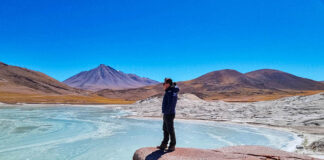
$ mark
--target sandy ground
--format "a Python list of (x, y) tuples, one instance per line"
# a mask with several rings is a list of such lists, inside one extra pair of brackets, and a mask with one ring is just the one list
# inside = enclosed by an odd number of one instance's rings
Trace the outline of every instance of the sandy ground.
[[(263, 127), (267, 127), (294, 132), (300, 137), (304, 139), (303, 143), (301, 145), (302, 149), (296, 149), (295, 152), (302, 153), (319, 158), (324, 158), (324, 152), (314, 150), (309, 147), (312, 143), (324, 138), (324, 92), (309, 96), (299, 96), (289, 97), (271, 101), (265, 101), (249, 103), (232, 103), (220, 101), (205, 101), (193, 95), (189, 94), (180, 95), (179, 98), (176, 111), (176, 118), (179, 119), (205, 120), (226, 122), (244, 124), (255, 125)], [(161, 105), (162, 97), (155, 97), (136, 102), (134, 105), (129, 105), (121, 107), (132, 112), (132, 117), (161, 117)]]

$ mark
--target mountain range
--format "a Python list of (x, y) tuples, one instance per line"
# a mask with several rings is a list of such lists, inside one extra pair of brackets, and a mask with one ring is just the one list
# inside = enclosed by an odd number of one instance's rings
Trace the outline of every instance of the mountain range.
[[(192, 93), (203, 99), (208, 100), (242, 101), (254, 101), (275, 99), (287, 96), (298, 95), (306, 95), (315, 93), (319, 90), (324, 90), (324, 84), (319, 82), (308, 79), (295, 76), (291, 74), (276, 70), (266, 69), (259, 70), (247, 73), (244, 74), (234, 70), (227, 69), (225, 70), (213, 71), (192, 80), (179, 82), (177, 83), (182, 93)], [(158, 96), (163, 94), (162, 84), (132, 89), (115, 91), (109, 89), (98, 91), (97, 94), (105, 97), (114, 98), (118, 97), (120, 98), (132, 100), (138, 100), (154, 96)]]
[(98, 66), (98, 67), (88, 71), (84, 71), (77, 74), (69, 78), (62, 82), (72, 87), (88, 90), (96, 91), (104, 89), (112, 89), (116, 90), (121, 89), (136, 88), (151, 85), (158, 84), (159, 82), (151, 79), (138, 76), (134, 74), (127, 74), (117, 70), (109, 66), (107, 66), (103, 64), (102, 64)]
[[(11, 103), (77, 103), (85, 104), (128, 103), (154, 96), (160, 96), (164, 93), (162, 84), (156, 81), (147, 78), (143, 78), (133, 74), (127, 74), (105, 65), (101, 65), (94, 69), (82, 72), (66, 80), (62, 83), (47, 75), (40, 72), (24, 68), (9, 65), (0, 62), (0, 102)], [(178, 82), (176, 83), (180, 88), (180, 93), (191, 93), (203, 99), (208, 100), (241, 101), (258, 101), (276, 99), (283, 97), (297, 95), (309, 95), (324, 91), (324, 83), (296, 76), (291, 74), (276, 70), (266, 69), (258, 70), (246, 73), (241, 73), (235, 70), (225, 69), (226, 70), (213, 71), (191, 80)], [(102, 88), (110, 88), (108, 89), (100, 89)]]
[(118, 103), (133, 103), (118, 99), (110, 99), (102, 97), (96, 95), (91, 92), (71, 87), (50, 77), (47, 75), (37, 71), (35, 71), (20, 67), (8, 65), (4, 63), (0, 62), (0, 102), (11, 103), (63, 103), (86, 104), (95, 104)]

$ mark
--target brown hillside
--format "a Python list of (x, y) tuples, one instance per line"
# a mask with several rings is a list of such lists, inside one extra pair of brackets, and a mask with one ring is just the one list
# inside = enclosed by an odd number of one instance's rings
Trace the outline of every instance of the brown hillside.
[(299, 77), (291, 74), (276, 70), (266, 69), (262, 69), (264, 70), (259, 70), (251, 72), (245, 74), (246, 76), (257, 80), (261, 83), (268, 88), (282, 89), (299, 90), (324, 90), (324, 86), (322, 83), (312, 80), (304, 78)]
[(25, 93), (35, 93), (58, 94), (79, 94), (80, 90), (72, 88), (40, 72), (34, 71), (27, 69), (19, 67), (8, 65), (0, 62), (0, 91), (14, 92)]
[[(276, 99), (288, 96), (314, 94), (324, 90), (324, 85), (315, 81), (299, 77), (279, 71), (271, 70), (261, 70), (245, 74), (232, 70), (223, 70), (211, 72), (189, 81), (177, 82), (180, 89), (180, 93), (191, 93), (197, 95), (197, 96), (206, 100), (243, 101), (255, 101)], [(153, 96), (162, 95), (163, 93), (162, 84), (157, 85), (125, 90), (102, 90), (97, 92), (99, 95), (110, 98), (124, 98), (130, 100), (138, 100)]]
[(70, 87), (40, 72), (34, 71), (27, 69), (19, 67), (8, 65), (0, 62), (0, 102), (9, 103), (62, 103), (85, 104), (97, 104), (120, 103), (133, 103), (129, 101), (125, 101), (121, 99), (110, 99), (94, 95), (90, 92)]

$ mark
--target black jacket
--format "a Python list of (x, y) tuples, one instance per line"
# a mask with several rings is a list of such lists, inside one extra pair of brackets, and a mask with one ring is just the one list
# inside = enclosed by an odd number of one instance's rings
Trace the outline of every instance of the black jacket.
[(163, 98), (162, 107), (162, 113), (165, 114), (175, 114), (175, 109), (177, 101), (179, 89), (177, 86), (173, 86), (175, 87), (170, 87), (167, 89), (166, 90)]

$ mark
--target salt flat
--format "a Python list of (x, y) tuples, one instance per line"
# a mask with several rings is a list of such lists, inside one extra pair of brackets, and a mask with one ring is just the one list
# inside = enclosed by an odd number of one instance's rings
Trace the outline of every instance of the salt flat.
[[(323, 157), (323, 153), (310, 150), (311, 144), (324, 138), (324, 92), (310, 96), (299, 96), (289, 97), (271, 101), (266, 101), (246, 103), (234, 103), (219, 101), (205, 101), (193, 95), (189, 94), (180, 95), (179, 98), (176, 110), (176, 119), (192, 119), (205, 120), (230, 122), (269, 126), (292, 131), (300, 134), (300, 137), (306, 138), (303, 144), (305, 149), (298, 150), (298, 152), (318, 155)], [(138, 102), (133, 105), (126, 106), (122, 108), (132, 111), (135, 117), (161, 117), (161, 109), (162, 97), (153, 97)], [(321, 150), (320, 148), (316, 148), (316, 150)]]

